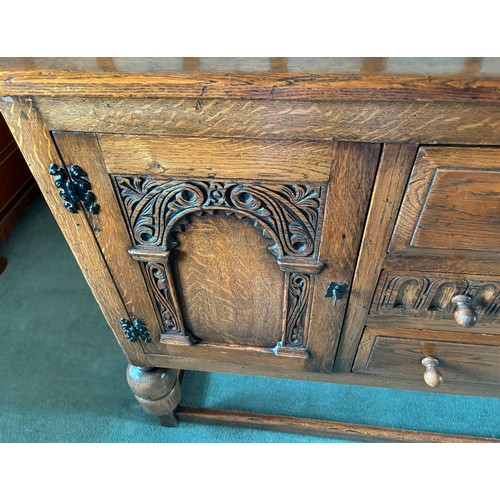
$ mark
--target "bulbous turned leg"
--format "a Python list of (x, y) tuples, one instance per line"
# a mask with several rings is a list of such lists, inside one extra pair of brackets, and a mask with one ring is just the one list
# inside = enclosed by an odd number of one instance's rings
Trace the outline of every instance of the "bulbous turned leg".
[(177, 376), (177, 371), (173, 369), (157, 368), (144, 368), (129, 364), (127, 368), (127, 380), (130, 387), (136, 398), (146, 412), (158, 417), (160, 424), (164, 426), (173, 427), (177, 425), (177, 419), (174, 412), (181, 399), (181, 394), (180, 383)]

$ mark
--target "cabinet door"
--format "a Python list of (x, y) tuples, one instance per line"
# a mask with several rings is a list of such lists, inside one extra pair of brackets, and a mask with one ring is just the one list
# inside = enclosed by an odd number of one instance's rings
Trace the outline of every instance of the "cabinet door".
[[(86, 173), (100, 209), (96, 215), (88, 211), (88, 219), (129, 314), (129, 318), (116, 318), (115, 331), (124, 327), (124, 335), (137, 319), (148, 330), (148, 336), (133, 338), (139, 327), (128, 332), (131, 341), (139, 342), (151, 363), (161, 366), (183, 358), (186, 367), (214, 369), (211, 363), (270, 367), (276, 371), (331, 370), (341, 326), (379, 152), (379, 145), (304, 141), (280, 141), (240, 139), (188, 138), (108, 134), (53, 133), (66, 168), (75, 163)], [(335, 284), (346, 285), (346, 291), (336, 302), (325, 292)]]

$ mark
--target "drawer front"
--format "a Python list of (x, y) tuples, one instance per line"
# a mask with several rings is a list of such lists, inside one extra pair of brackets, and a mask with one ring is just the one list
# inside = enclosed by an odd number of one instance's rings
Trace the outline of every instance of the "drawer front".
[(416, 252), (431, 249), (445, 251), (454, 250), (474, 252), (500, 252), (500, 148), (432, 147), (421, 147), (414, 165), (389, 249), (392, 252)]
[(484, 331), (494, 333), (500, 333), (499, 323), (500, 309), (500, 277), (454, 274), (450, 273), (412, 272), (403, 273), (384, 270), (381, 274), (371, 306), (369, 319), (387, 317), (385, 318), (412, 319), (418, 320), (418, 328), (435, 327), (438, 323), (444, 328), (451, 328), (459, 331), (472, 326), (464, 323), (463, 317), (459, 315), (457, 304), (453, 299), (460, 295), (467, 295), (470, 299), (466, 309), (477, 317), (477, 322), (471, 331)]
[[(53, 133), (66, 165), (77, 164), (87, 173), (101, 211), (87, 216), (130, 316), (129, 323), (139, 317), (147, 327), (152, 341), (140, 345), (153, 364), (161, 356), (207, 361), (269, 366), (279, 370), (310, 371), (331, 369), (348, 293), (336, 303), (324, 296), (331, 283), (349, 283), (355, 266), (356, 255), (367, 206), (379, 151), (379, 145), (335, 145), (330, 142), (195, 138), (93, 134)], [(332, 161), (339, 174), (330, 182)]]
[(471, 335), (463, 334), (459, 336), (454, 332), (438, 332), (427, 330), (384, 329), (366, 327), (353, 368), (354, 372), (378, 375), (393, 376), (398, 378), (413, 379), (419, 382), (422, 389), (426, 387), (424, 376), (425, 368), (422, 364), (423, 358), (430, 357), (438, 360), (437, 369), (441, 372), (444, 384), (476, 383), (481, 384), (500, 384), (500, 342), (497, 335)]

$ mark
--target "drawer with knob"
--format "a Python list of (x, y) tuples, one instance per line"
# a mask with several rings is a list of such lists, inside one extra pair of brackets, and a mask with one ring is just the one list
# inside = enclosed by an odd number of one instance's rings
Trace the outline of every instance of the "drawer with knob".
[(417, 271), (397, 272), (384, 270), (379, 279), (371, 306), (368, 322), (382, 326), (388, 321), (403, 321), (405, 325), (417, 328), (448, 329), (459, 331), (491, 333), (500, 333), (499, 325), (500, 313), (500, 277), (470, 275), (447, 273), (415, 272)]
[(353, 372), (415, 380), (417, 389), (433, 388), (437, 390), (447, 385), (478, 384), (499, 385), (497, 393), (500, 397), (500, 342), (497, 335), (477, 334), (424, 330), (398, 329), (388, 329), (367, 327), (364, 332), (353, 367)]

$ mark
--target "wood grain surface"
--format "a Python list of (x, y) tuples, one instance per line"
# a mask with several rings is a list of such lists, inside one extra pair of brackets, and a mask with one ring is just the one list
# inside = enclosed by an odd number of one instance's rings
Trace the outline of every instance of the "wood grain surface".
[(475, 395), (483, 397), (499, 397), (499, 390), (498, 385), (463, 382), (442, 384), (435, 388), (431, 388), (415, 379), (383, 375), (376, 375), (361, 373), (347, 373), (315, 372), (304, 370), (304, 360), (301, 364), (296, 360), (285, 358), (281, 358), (278, 363), (264, 363), (261, 355), (252, 357), (247, 353), (234, 356), (229, 349), (227, 355), (216, 360), (207, 355), (193, 356), (185, 352), (174, 355), (148, 355), (148, 360), (153, 366), (162, 367), (170, 367), (178, 369), (211, 372), (219, 372), (310, 381), (365, 386), (380, 387), (427, 392), (435, 392), (451, 394), (460, 394)]
[[(381, 274), (370, 309), (370, 317), (379, 316), (402, 317), (419, 319), (421, 325), (426, 325), (428, 320), (440, 321), (449, 328), (455, 329), (460, 326), (455, 321), (453, 315), (455, 308), (452, 301), (453, 295), (466, 294), (472, 298), (470, 306), (477, 311), (479, 319), (473, 330), (488, 333), (500, 332), (497, 325), (500, 313), (500, 277), (465, 274), (422, 272), (409, 272), (404, 274), (388, 270), (384, 270)], [(488, 324), (491, 331), (482, 329)]]
[(484, 273), (486, 269), (493, 276), (500, 276), (500, 260), (497, 252), (478, 252), (471, 256), (471, 253), (466, 250), (456, 249), (448, 249), (444, 252), (441, 250), (427, 249), (419, 254), (409, 254), (403, 251), (399, 252), (395, 252), (386, 256), (384, 263), (385, 268), (395, 271), (431, 271), (442, 272), (446, 273), (451, 271), (455, 273), (478, 274)]
[(390, 252), (406, 250), (416, 252), (424, 252), (426, 248), (451, 250), (496, 252), (500, 251), (500, 148), (445, 148), (423, 147), (419, 151), (397, 222), (395, 230), (390, 246)]
[(443, 376), (443, 385), (449, 382), (458, 383), (462, 382), (492, 384), (499, 384), (498, 392), (500, 396), (500, 347), (497, 336), (491, 335), (458, 334), (454, 332), (438, 332), (427, 330), (396, 330), (368, 327), (364, 333), (353, 368), (353, 372), (359, 372), (408, 378), (421, 379), (424, 386), (423, 374), (425, 370), (422, 366), (421, 361), (425, 356), (431, 356), (439, 360), (439, 370)]
[[(447, 393), (500, 397), (500, 347), (494, 297), (500, 266), (500, 60), (483, 58), (398, 60), (390, 58), (279, 58), (73, 58), (0, 58), (0, 108), (123, 351), (133, 365), (226, 372)], [(480, 284), (492, 300), (488, 319), (467, 331), (423, 307), (415, 290), (403, 288), (392, 298), (386, 276), (415, 276), (424, 283), (442, 275), (485, 278)], [(286, 429), (372, 439), (418, 440), (417, 434), (308, 420), (289, 422), (286, 417), (186, 410), (185, 419)], [(50, 164), (79, 164), (87, 173), (101, 210), (99, 214), (66, 211), (48, 169)], [(118, 320), (122, 318), (143, 318), (154, 342), (148, 344), (127, 341)], [(421, 360), (425, 355), (437, 358), (445, 381), (434, 389), (424, 384)], [(276, 244), (276, 257), (267, 252), (270, 243), (248, 219), (264, 225)], [(346, 284), (346, 295), (335, 303), (325, 292), (334, 284)], [(432, 294), (429, 281), (428, 300), (444, 307), (446, 290)], [(184, 318), (169, 330), (168, 305)], [(222, 214), (226, 205), (244, 219)], [(239, 180), (254, 182), (250, 187), (230, 185)], [(176, 423), (170, 407), (165, 422)], [(198, 342), (190, 345), (188, 329)]]
[[(120, 208), (115, 196), (113, 186), (104, 163), (96, 134), (55, 133), (53, 137), (66, 165), (77, 164), (87, 173), (92, 186), (92, 190), (101, 206), (101, 210), (96, 215), (87, 213), (90, 225), (113, 278), (114, 283), (118, 290), (130, 316), (143, 320), (154, 343), (158, 345), (160, 334), (160, 326), (155, 312), (153, 308), (139, 264), (129, 256), (128, 251), (132, 244), (128, 234), (125, 222), (120, 215)], [(120, 315), (112, 319), (116, 329), (121, 330)], [(151, 350), (152, 346), (143, 344), (143, 348)]]
[(281, 432), (286, 432), (351, 441), (386, 443), (390, 442), (421, 443), (498, 443), (498, 440), (474, 436), (447, 434), (379, 427), (360, 424), (296, 417), (206, 408), (194, 408), (179, 406), (176, 411), (176, 416), (180, 421), (204, 424), (243, 427)]
[(500, 331), (498, 327), (498, 318), (495, 318), (491, 321), (483, 321), (470, 329), (458, 324), (456, 321), (450, 318), (441, 318), (436, 314), (425, 319), (408, 316), (409, 317), (399, 316), (381, 316), (369, 315), (366, 322), (368, 326), (379, 328), (390, 328), (395, 326), (399, 328), (418, 329), (431, 329), (437, 332), (448, 331), (459, 333), (467, 331), (475, 335), (479, 335), (483, 333), (491, 334), (497, 337), (497, 341), (500, 345)]
[(405, 145), (385, 144), (383, 148), (361, 246), (347, 311), (334, 368), (335, 372), (350, 371), (351, 367), (369, 310), (377, 281), (387, 250), (396, 217), (413, 163), (417, 149), (417, 145)]
[[(472, 64), (466, 59), (413, 59), (407, 62), (402, 59), (366, 58), (351, 59), (333, 58), (160, 58), (129, 59), (125, 58), (2, 58), (0, 62), (0, 93), (4, 95), (77, 95), (86, 96), (218, 98), (338, 100), (377, 101), (400, 100), (427, 100), (477, 102), (498, 102), (500, 98), (500, 64), (497, 59), (475, 58)], [(481, 71), (483, 64), (488, 70)]]
[(149, 354), (147, 358), (158, 366), (164, 366), (165, 360), (169, 364), (174, 360), (172, 367), (179, 368), (186, 362), (185, 369), (191, 369), (198, 370), (205, 366), (229, 365), (236, 369), (236, 373), (244, 373), (249, 366), (257, 375), (269, 372), (282, 376), (287, 373), (294, 373), (298, 375), (304, 372), (306, 357), (296, 355), (277, 355), (275, 349), (267, 348), (226, 344), (217, 344), (202, 342), (190, 346), (169, 344), (169, 355)]
[(440, 169), (436, 174), (432, 187), (428, 193), (425, 204), (422, 208), (418, 225), (412, 237), (411, 246), (417, 248), (456, 248), (486, 251), (499, 251), (500, 244), (500, 169), (496, 172), (483, 172), (479, 175), (475, 171), (451, 170)]
[(94, 237), (94, 232), (82, 210), (75, 214), (70, 213), (63, 205), (59, 193), (59, 189), (55, 187), (53, 178), (48, 172), (50, 163), (63, 164), (50, 134), (33, 103), (29, 98), (16, 98), (8, 102), (0, 100), (0, 109), (24, 157), (81, 269), (100, 307), (118, 342), (131, 363), (141, 366), (150, 366), (139, 343), (132, 344), (127, 341), (117, 320), (121, 317), (127, 317), (128, 313), (101, 251)]
[(410, 102), (391, 101), (383, 102), (292, 101), (227, 99), (114, 99), (102, 99), (80, 98), (75, 94), (67, 98), (36, 98), (37, 105), (51, 130), (133, 134), (156, 134), (180, 136), (235, 137), (260, 138), (328, 140), (372, 142), (403, 142), (443, 144), (500, 144), (500, 106), (476, 103)]
[(186, 326), (195, 338), (214, 343), (235, 344), (245, 346), (275, 347), (281, 337), (281, 317), (284, 288), (284, 277), (274, 257), (266, 250), (271, 242), (261, 236), (259, 230), (248, 221), (240, 220), (233, 216), (215, 214), (196, 218), (178, 238), (180, 245), (172, 253), (170, 257)]
[(141, 175), (153, 177), (164, 177), (181, 180), (218, 179), (228, 180), (235, 179), (270, 180), (324, 182), (328, 181), (330, 171), (332, 148), (331, 142), (251, 140), (220, 138), (196, 138), (118, 135), (112, 134), (100, 134), (99, 139), (108, 170), (111, 174), (132, 175)]
[[(267, 251), (272, 242), (260, 234), (262, 227), (254, 228), (247, 221), (232, 217), (208, 215), (200, 220), (194, 214), (194, 228), (188, 224), (186, 232), (175, 236), (178, 246), (172, 253), (163, 252), (161, 259), (169, 259), (175, 275), (173, 283), (169, 283), (170, 293), (178, 295), (181, 306), (179, 310), (189, 331), (202, 343), (194, 346), (173, 341), (186, 339), (165, 337), (163, 330), (158, 328), (151, 305), (151, 282), (146, 287), (138, 264), (130, 258), (129, 251), (135, 237), (123, 220), (125, 207), (120, 208), (95, 134), (55, 132), (54, 136), (67, 163), (78, 163), (96, 184), (94, 193), (106, 209), (89, 218), (115, 280), (133, 316), (144, 320), (154, 341), (142, 347), (148, 353), (159, 355), (183, 355), (213, 359), (225, 359), (229, 355), (236, 359), (249, 359), (257, 365), (271, 365), (303, 369), (304, 359), (308, 357), (306, 346), (298, 352), (285, 345), (284, 300), (288, 293), (281, 267), (289, 274), (298, 265), (302, 271), (316, 273), (321, 266), (316, 260), (317, 249), (311, 248), (312, 253), (301, 266), (300, 258), (291, 259), (281, 253), (278, 260)], [(277, 226), (282, 239), (281, 233), (296, 230), (291, 221), (301, 213), (303, 218), (312, 216), (317, 221), (318, 235), (312, 234), (311, 245), (319, 241), (324, 202), (319, 191), (313, 193), (301, 188), (297, 193), (290, 189), (280, 198), (269, 198), (266, 217), (272, 213), (282, 221)], [(159, 257), (158, 248), (153, 248), (149, 254), (143, 250), (139, 259), (136, 247), (132, 255), (140, 261), (153, 262)], [(151, 216), (155, 222), (150, 229), (157, 232), (165, 223), (164, 218), (154, 211)], [(299, 204), (293, 213), (281, 212), (274, 206), (287, 200), (289, 205)], [(133, 204), (147, 194), (138, 187), (139, 191), (128, 192)], [(169, 144), (159, 140), (155, 147), (160, 151), (168, 151)], [(339, 185), (339, 189), (352, 189), (346, 176)], [(127, 152), (114, 148), (113, 152), (125, 161)], [(144, 175), (140, 164), (128, 175)], [(360, 189), (367, 189), (361, 169)], [(203, 148), (197, 144), (199, 158), (204, 161)], [(311, 143), (313, 147), (320, 146), (320, 151), (325, 151), (325, 144)], [(306, 330), (309, 316), (308, 312), (302, 321)], [(124, 144), (132, 150), (137, 141)], [(331, 161), (331, 144), (327, 144), (329, 161)], [(284, 344), (277, 351), (273, 350), (282, 339)], [(301, 237), (298, 233), (291, 243), (296, 244)], [(245, 155), (240, 151), (239, 162), (245, 161)], [(328, 301), (323, 301), (321, 307), (329, 307)], [(258, 156), (251, 158), (257, 167)], [(126, 201), (126, 207), (135, 206)], [(307, 295), (308, 308), (311, 296)], [(350, 168), (357, 168), (354, 161)], [(286, 183), (295, 183), (293, 178)], [(291, 251), (302, 252), (291, 247)], [(157, 307), (159, 316), (163, 314)], [(161, 342), (156, 341), (161, 334)]]
[[(335, 143), (334, 149), (331, 178), (328, 188), (328, 193), (320, 251), (319, 260), (325, 263), (325, 268), (316, 278), (311, 312), (310, 333), (308, 347), (312, 355), (308, 365), (310, 370), (331, 371), (344, 317), (347, 299), (351, 289), (355, 265), (380, 152), (380, 146), (375, 144)], [(326, 298), (325, 294), (331, 282), (347, 284), (346, 296), (334, 306), (332, 299)]]
[(172, 427), (176, 427), (177, 421), (174, 415), (174, 411), (181, 399), (181, 388), (177, 370), (156, 368), (150, 369), (146, 369), (129, 364), (127, 368), (127, 381), (136, 399), (143, 409), (148, 413), (156, 416), (160, 419), (161, 425)]

